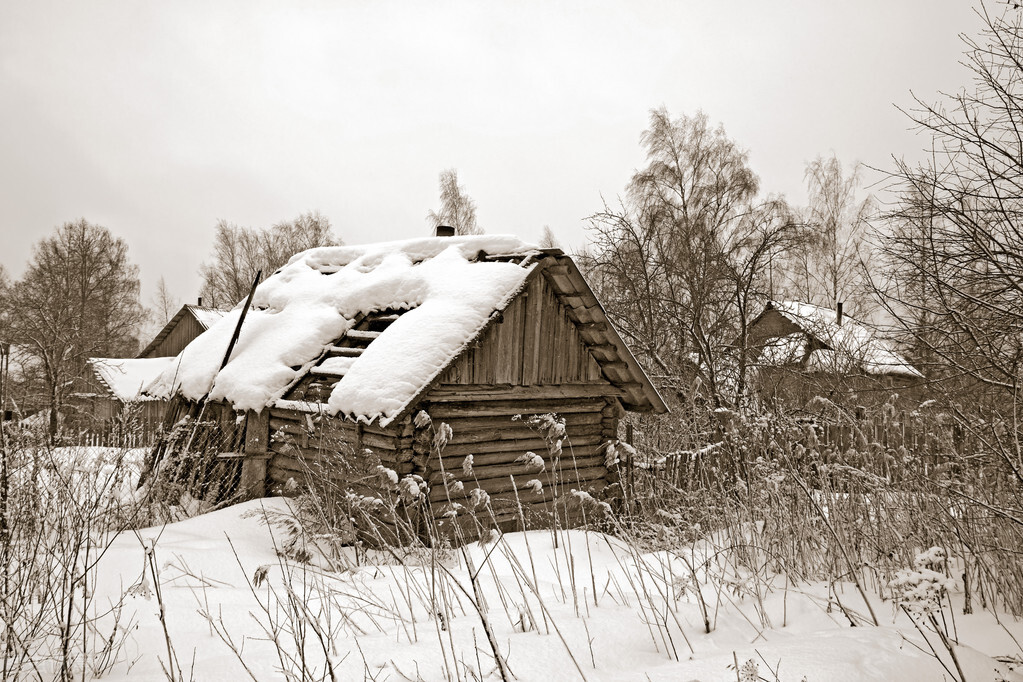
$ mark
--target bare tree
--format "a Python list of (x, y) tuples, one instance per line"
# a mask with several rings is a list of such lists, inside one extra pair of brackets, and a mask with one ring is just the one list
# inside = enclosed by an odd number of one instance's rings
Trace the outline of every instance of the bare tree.
[(892, 177), (898, 201), (877, 235), (888, 270), (877, 282), (885, 303), (912, 341), (916, 361), (923, 364), (931, 383), (929, 389), (960, 430), (978, 442), (970, 455), (954, 462), (956, 467), (983, 467), (986, 485), (948, 488), (950, 492), (1018, 526), (1023, 524), (1023, 433), (1019, 415), (1023, 404), (1023, 26), (1019, 15), (1009, 12), (994, 18), (981, 5), (982, 30), (976, 38), (963, 37), (967, 48), (964, 63), (973, 73), (973, 85), (932, 105), (916, 99), (917, 108), (906, 113), (931, 140), (931, 158), (917, 165), (898, 160)]
[(433, 229), (443, 224), (454, 228), (457, 235), (472, 235), (483, 234), (483, 230), (477, 225), (476, 210), (476, 202), (465, 193), (465, 188), (458, 184), (457, 170), (449, 169), (440, 172), (440, 192), (441, 206), (439, 211), (429, 211), (427, 217), (428, 222)]
[(245, 298), (257, 271), (261, 271), (267, 276), (286, 264), (294, 254), (315, 247), (337, 245), (341, 243), (332, 233), (329, 221), (319, 213), (306, 213), (293, 220), (280, 222), (267, 229), (246, 228), (221, 220), (216, 224), (212, 262), (203, 264), (199, 272), (203, 278), (202, 295), (205, 303), (214, 307), (229, 308)]
[(161, 276), (157, 284), (157, 289), (153, 298), (153, 311), (156, 322), (162, 326), (168, 322), (181, 307), (181, 303), (179, 299), (172, 294), (166, 284), (164, 277)]
[(1023, 365), (1023, 138), (1023, 33), (1018, 15), (993, 18), (982, 9), (980, 14), (986, 26), (977, 39), (966, 37), (966, 63), (974, 75), (975, 88), (946, 96), (945, 101), (933, 105), (917, 100), (918, 108), (907, 113), (933, 142), (930, 160), (915, 166), (899, 161), (894, 177), (899, 195), (898, 206), (890, 212), (882, 238), (890, 276), (884, 293), (900, 320), (913, 322), (913, 334), (919, 350), (953, 373), (963, 373), (984, 384), (1020, 394)]
[(648, 362), (672, 379), (696, 373), (716, 401), (743, 394), (745, 363), (734, 356), (744, 354), (745, 328), (765, 290), (767, 264), (778, 254), (794, 229), (782, 201), (758, 201), (759, 182), (747, 163), (747, 154), (718, 127), (712, 127), (704, 113), (672, 119), (664, 108), (651, 112), (650, 125), (641, 138), (647, 153), (647, 165), (633, 175), (624, 201), (617, 207), (607, 206), (589, 219), (593, 250), (587, 267), (615, 324)]
[(802, 218), (805, 230), (802, 246), (792, 250), (784, 261), (777, 264), (780, 289), (791, 298), (829, 307), (840, 301), (846, 303), (847, 308), (866, 309), (869, 293), (864, 265), (869, 259), (871, 249), (865, 237), (866, 229), (875, 206), (870, 196), (862, 200), (857, 198), (860, 182), (858, 167), (846, 174), (839, 159), (833, 155), (828, 158), (819, 157), (807, 164), (805, 176), (809, 195), (809, 204)]
[(82, 220), (62, 225), (53, 235), (37, 243), (26, 273), (11, 289), (8, 317), (12, 339), (37, 361), (48, 396), (50, 435), (57, 435), (58, 417), (73, 380), (84, 371), (86, 359), (93, 356), (120, 357), (133, 355), (138, 346), (137, 331), (144, 318), (144, 311), (139, 302), (138, 268), (129, 261), (127, 244), (103, 227)]
[(560, 244), (551, 228), (545, 224), (538, 246), (545, 249), (560, 248)]

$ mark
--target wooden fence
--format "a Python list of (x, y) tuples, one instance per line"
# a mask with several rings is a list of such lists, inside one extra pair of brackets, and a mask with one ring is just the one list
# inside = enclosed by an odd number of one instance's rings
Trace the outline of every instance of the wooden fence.
[(130, 448), (153, 447), (162, 432), (160, 426), (145, 425), (126, 432), (122, 432), (116, 429), (93, 430), (82, 432), (76, 436), (71, 436), (69, 440), (83, 446), (92, 446)]

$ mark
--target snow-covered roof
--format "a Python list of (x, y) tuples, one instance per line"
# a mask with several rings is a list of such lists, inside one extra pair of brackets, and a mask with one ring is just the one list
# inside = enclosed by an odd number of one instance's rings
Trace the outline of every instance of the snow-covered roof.
[[(558, 259), (515, 237), (485, 235), (428, 238), (366, 245), (317, 248), (295, 255), (290, 262), (258, 286), (229, 363), (219, 369), (242, 312), (242, 303), (193, 341), (179, 355), (176, 362), (145, 388), (152, 395), (168, 396), (178, 393), (191, 400), (224, 400), (239, 410), (259, 410), (274, 403), (285, 407), (295, 401), (283, 400), (287, 391), (309, 372), (340, 377), (323, 406), (329, 413), (386, 424), (408, 408), (484, 329), (494, 314), (503, 309), (518, 295), (543, 258)], [(663, 411), (663, 402), (614, 329), (601, 322), (601, 341), (619, 350), (607, 359), (609, 381), (632, 392), (622, 398), (626, 406)], [(607, 319), (573, 264), (550, 276), (587, 292), (584, 315)], [(372, 341), (355, 357), (324, 357), (343, 336), (372, 335)], [(384, 331), (362, 332), (354, 328), (366, 315), (395, 310)]]
[[(856, 369), (872, 375), (897, 375), (923, 379), (922, 374), (898, 351), (894, 342), (879, 336), (876, 330), (844, 314), (841, 325), (835, 310), (795, 301), (773, 301), (768, 304), (765, 314), (773, 309), (823, 345), (824, 349), (813, 352), (807, 359), (807, 368), (825, 371), (848, 371)], [(795, 335), (788, 335), (765, 345), (775, 350), (762, 358), (770, 365), (774, 355), (791, 355)]]
[(159, 357), (157, 358), (90, 358), (88, 362), (98, 378), (119, 401), (126, 402), (141, 400), (154, 400), (153, 396), (142, 394), (143, 388), (166, 370), (173, 367), (176, 357)]
[(225, 311), (217, 309), (193, 305), (184, 305), (164, 326), (147, 346), (138, 354), (138, 358), (144, 358), (160, 345), (181, 322), (184, 317), (189, 316), (195, 319), (204, 330), (209, 329), (225, 315)]
[(352, 328), (360, 314), (375, 310), (398, 309), (409, 310), (373, 342), (336, 385), (327, 404), (331, 411), (372, 419), (393, 416), (427, 384), (487, 321), (490, 315), (517, 294), (531, 269), (514, 262), (476, 258), (481, 251), (487, 254), (524, 255), (536, 248), (508, 235), (420, 239), (368, 245), (317, 248), (298, 254), (258, 287), (229, 364), (218, 370), (243, 308), (237, 306), (181, 352), (178, 365), (167, 370), (148, 387), (150, 393), (168, 395), (178, 391), (188, 399), (226, 400), (240, 410), (259, 410), (275, 401), (331, 344)]

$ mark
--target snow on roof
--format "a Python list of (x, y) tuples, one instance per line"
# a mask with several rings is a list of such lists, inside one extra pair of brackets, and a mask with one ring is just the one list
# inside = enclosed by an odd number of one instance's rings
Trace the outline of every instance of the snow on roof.
[[(771, 302), (769, 306), (837, 353), (853, 359), (860, 369), (868, 374), (879, 375), (900, 375), (923, 379), (922, 374), (907, 361), (897, 350), (894, 342), (878, 337), (877, 332), (864, 324), (844, 314), (841, 326), (837, 323), (837, 311), (805, 303), (790, 301)], [(840, 361), (833, 356), (811, 357), (808, 366), (818, 369), (848, 367), (848, 363)]]
[(142, 394), (143, 388), (169, 368), (173, 369), (176, 357), (159, 357), (157, 358), (128, 359), (120, 358), (90, 358), (88, 361), (100, 379), (120, 401), (125, 402), (140, 400), (154, 400), (153, 396)]
[(225, 311), (219, 309), (189, 305), (188, 309), (201, 325), (207, 329), (211, 327), (225, 315)]
[(409, 309), (375, 339), (335, 386), (328, 401), (329, 411), (370, 420), (378, 418), (385, 424), (416, 396), (477, 333), (492, 314), (518, 293), (531, 269), (512, 262), (476, 260), (481, 251), (491, 255), (526, 255), (537, 248), (510, 236), (464, 236), (421, 239), (356, 246), (323, 247), (296, 254), (285, 266), (258, 287), (228, 366), (218, 370), (243, 308), (239, 305), (181, 351), (179, 366), (169, 368), (146, 388), (153, 395), (169, 395), (178, 392), (190, 399), (226, 400), (239, 410), (259, 410), (275, 401), (332, 344), (354, 326), (358, 314), (387, 309)]

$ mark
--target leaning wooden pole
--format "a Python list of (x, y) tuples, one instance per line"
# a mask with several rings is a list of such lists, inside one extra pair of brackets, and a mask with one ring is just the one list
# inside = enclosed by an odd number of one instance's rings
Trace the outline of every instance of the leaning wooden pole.
[[(262, 270), (258, 270), (236, 326), (219, 370), (223, 370), (228, 363), (234, 348), (238, 340), (242, 326), (252, 302), (257, 287), (260, 281)], [(203, 401), (206, 401), (204, 395)]]
[[(261, 278), (262, 270), (260, 269), (256, 274), (240, 316), (237, 322), (218, 372), (227, 365), (240, 335), (241, 330)], [(149, 458), (150, 462), (149, 466), (144, 468), (139, 480), (138, 487), (142, 486), (151, 475), (155, 475), (159, 465), (166, 454), (166, 434), (154, 447), (152, 454)], [(209, 390), (189, 409), (189, 416), (200, 419), (208, 398)], [(172, 410), (176, 411), (182, 400), (180, 395), (175, 395), (168, 407), (168, 419)], [(191, 438), (195, 435), (194, 430), (186, 447), (186, 452), (191, 446)]]

